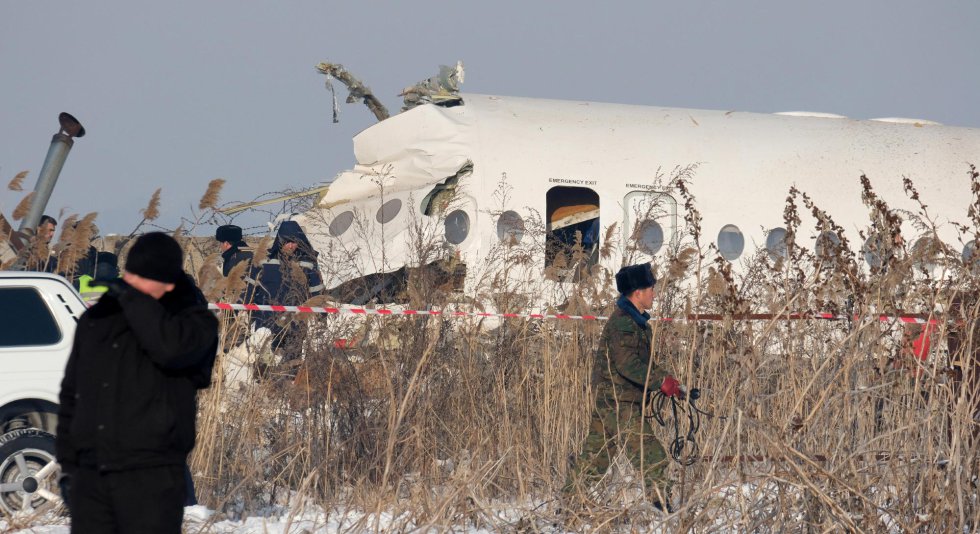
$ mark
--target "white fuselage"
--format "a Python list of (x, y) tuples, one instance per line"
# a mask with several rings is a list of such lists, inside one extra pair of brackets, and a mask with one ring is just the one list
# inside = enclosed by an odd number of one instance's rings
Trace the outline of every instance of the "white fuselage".
[[(676, 169), (696, 165), (689, 183), (701, 216), (701, 245), (715, 244), (723, 227), (735, 225), (745, 244), (740, 255), (722, 242), (734, 264), (765, 245), (769, 231), (783, 226), (784, 203), (791, 185), (806, 193), (841, 226), (853, 247), (862, 245), (858, 232), (869, 228), (868, 208), (862, 203), (859, 176), (866, 173), (879, 196), (893, 208), (915, 210), (918, 206), (903, 192), (902, 177), (911, 178), (938, 225), (940, 238), (960, 251), (962, 238), (949, 221), (965, 222), (972, 198), (967, 164), (980, 162), (980, 129), (942, 126), (927, 121), (861, 120), (824, 116), (711, 111), (475, 95), (463, 95), (464, 104), (456, 107), (421, 106), (390, 118), (361, 132), (354, 140), (356, 167), (339, 175), (317, 208), (299, 217), (318, 251), (328, 288), (357, 276), (391, 271), (422, 263), (412, 239), (422, 229), (441, 241), (448, 228), (452, 251), (469, 266), (481, 265), (501, 244), (498, 222), (502, 212), (517, 212), (526, 230), (522, 240), (547, 240), (543, 232), (532, 232), (535, 220), (545, 232), (565, 227), (595, 236), (602, 246), (612, 223), (615, 253), (599, 262), (613, 269), (625, 262), (654, 260), (685, 233), (683, 200), (670, 182)], [(424, 213), (431, 191), (455, 175), (455, 196), (449, 206)], [(799, 244), (812, 249), (817, 230), (803, 206)], [(543, 241), (537, 249), (539, 265), (526, 270), (526, 275), (540, 276), (548, 259)], [(666, 244), (657, 250), (658, 229), (645, 226), (647, 217), (657, 223)], [(339, 252), (354, 265), (339, 269), (331, 267)], [(913, 228), (907, 228), (909, 239), (916, 239)], [(649, 241), (637, 250), (637, 239)]]

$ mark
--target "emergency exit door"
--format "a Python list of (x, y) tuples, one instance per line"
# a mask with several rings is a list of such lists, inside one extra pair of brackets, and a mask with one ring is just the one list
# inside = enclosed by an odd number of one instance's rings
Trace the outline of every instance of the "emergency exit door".
[(623, 248), (625, 264), (629, 264), (650, 261), (663, 251), (666, 247), (679, 238), (678, 231), (678, 207), (676, 199), (666, 192), (658, 191), (631, 191), (624, 198), (624, 217)]

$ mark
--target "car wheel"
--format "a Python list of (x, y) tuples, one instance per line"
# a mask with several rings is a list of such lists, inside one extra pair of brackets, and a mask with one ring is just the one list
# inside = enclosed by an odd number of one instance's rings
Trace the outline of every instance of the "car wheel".
[(6, 514), (29, 513), (44, 508), (52, 508), (61, 504), (57, 481), (60, 471), (55, 454), (55, 439), (52, 434), (33, 428), (26, 428), (8, 432), (0, 436), (0, 507)]

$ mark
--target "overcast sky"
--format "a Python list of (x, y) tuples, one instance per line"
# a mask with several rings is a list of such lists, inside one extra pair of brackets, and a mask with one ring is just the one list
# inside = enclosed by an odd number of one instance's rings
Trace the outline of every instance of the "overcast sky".
[(210, 0), (52, 2), (0, 0), (0, 209), (8, 217), (22, 194), (6, 191), (5, 184), (20, 170), (32, 171), (24, 187), (32, 190), (62, 110), (75, 114), (89, 132), (73, 148), (47, 211), (98, 212), (103, 233), (130, 232), (155, 188), (163, 187), (161, 224), (173, 228), (181, 216), (190, 217), (209, 180), (227, 178), (221, 201), (250, 200), (264, 193), (321, 184), (353, 164), (351, 136), (375, 122), (365, 106), (342, 104), (341, 124), (332, 124), (329, 94), (313, 65), (324, 60), (341, 63), (367, 83), (394, 113), (401, 105), (397, 92), (461, 58), (467, 67), (463, 92), (759, 112), (802, 110), (838, 113), (855, 118), (909, 117), (980, 128), (980, 2), (858, 1), (787, 2), (773, 1), (597, 2), (593, 1), (369, 2)]

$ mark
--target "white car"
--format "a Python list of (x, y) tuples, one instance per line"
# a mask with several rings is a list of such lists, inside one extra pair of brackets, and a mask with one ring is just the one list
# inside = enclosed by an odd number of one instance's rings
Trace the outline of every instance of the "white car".
[(46, 505), (59, 504), (57, 477), (60, 471), (53, 453), (60, 384), (71, 348), (77, 321), (87, 307), (78, 293), (63, 277), (44, 273), (5, 271), (0, 273), (0, 514), (30, 512)]

